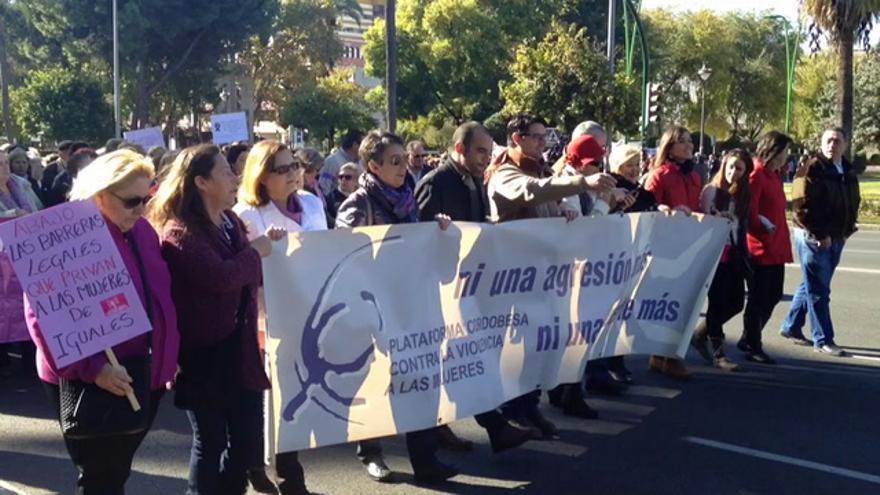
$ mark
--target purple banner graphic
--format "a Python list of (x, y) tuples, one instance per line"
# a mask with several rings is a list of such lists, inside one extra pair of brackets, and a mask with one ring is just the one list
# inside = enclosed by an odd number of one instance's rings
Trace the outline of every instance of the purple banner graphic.
[(102, 215), (91, 201), (68, 203), (20, 218), (0, 225), (0, 237), (3, 253), (9, 257), (29, 303), (36, 316), (45, 339), (57, 367), (64, 367), (149, 331), (151, 326), (141, 303), (132, 279), (113, 240)]

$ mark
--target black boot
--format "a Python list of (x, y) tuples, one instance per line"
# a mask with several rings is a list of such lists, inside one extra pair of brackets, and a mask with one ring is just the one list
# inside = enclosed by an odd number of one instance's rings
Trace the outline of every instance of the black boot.
[(279, 494), (278, 490), (276, 486), (268, 477), (264, 468), (259, 468), (257, 469), (248, 470), (248, 479), (251, 485), (256, 492), (266, 494)]
[(565, 415), (585, 419), (594, 419), (598, 418), (598, 413), (587, 404), (584, 399), (583, 394), (579, 385), (566, 385), (566, 391), (564, 400), (563, 411)]

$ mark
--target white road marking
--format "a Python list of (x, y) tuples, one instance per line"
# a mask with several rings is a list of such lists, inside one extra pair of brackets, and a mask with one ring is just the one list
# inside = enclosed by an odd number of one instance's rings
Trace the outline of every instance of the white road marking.
[(1, 490), (5, 490), (15, 495), (27, 495), (27, 492), (22, 491), (10, 484), (0, 479), (0, 495), (4, 492)]
[(585, 453), (588, 449), (580, 445), (558, 441), (545, 441), (538, 440), (527, 442), (518, 448), (522, 449), (543, 453), (572, 457), (578, 457)]
[(629, 385), (623, 395), (628, 395), (641, 396), (655, 398), (672, 399), (676, 398), (682, 392), (678, 389), (640, 385)]
[[(880, 275), (880, 269), (869, 269), (865, 268), (847, 267), (839, 266), (834, 270), (837, 272), (844, 272), (859, 273), (876, 275)], [(790, 264), (786, 264), (786, 267), (800, 269), (801, 265), (796, 263), (792, 263)]]
[(696, 437), (683, 437), (684, 441), (704, 446), (723, 450), (761, 459), (782, 463), (835, 475), (867, 482), (880, 485), (880, 476), (815, 462), (753, 449), (707, 439)]
[(848, 253), (867, 254), (880, 254), (880, 250), (860, 249), (853, 249), (845, 248), (843, 252), (844, 256)]
[(877, 362), (880, 362), (880, 357), (875, 356), (863, 355), (856, 354), (851, 352), (852, 351), (847, 351), (847, 352), (852, 358), (865, 360)]

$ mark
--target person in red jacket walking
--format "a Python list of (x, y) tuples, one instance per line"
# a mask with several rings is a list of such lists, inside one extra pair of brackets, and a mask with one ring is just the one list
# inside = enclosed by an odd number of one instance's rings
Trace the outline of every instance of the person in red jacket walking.
[(771, 131), (764, 136), (758, 145), (755, 158), (755, 167), (749, 178), (749, 184), (752, 192), (747, 239), (753, 274), (748, 280), (748, 297), (744, 315), (744, 332), (736, 347), (746, 353), (746, 359), (763, 364), (776, 364), (763, 350), (761, 334), (773, 311), (783, 295), (785, 264), (793, 261), (790, 234), (785, 214), (787, 203), (783, 188), (783, 183), (789, 148), (792, 142), (791, 137), (776, 131)]
[[(673, 126), (666, 130), (661, 139), (651, 172), (645, 186), (656, 198), (658, 205), (690, 215), (693, 211), (699, 211), (702, 186), (699, 174), (694, 171), (693, 153), (694, 145), (688, 130), (680, 126)], [(682, 360), (657, 356), (651, 356), (649, 363), (651, 369), (673, 378), (688, 379), (691, 375)]]

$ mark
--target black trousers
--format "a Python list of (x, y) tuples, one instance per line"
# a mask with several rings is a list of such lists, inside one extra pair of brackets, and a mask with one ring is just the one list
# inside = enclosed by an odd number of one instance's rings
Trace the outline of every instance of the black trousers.
[(277, 453), (275, 457), (276, 471), (278, 482), (278, 487), (281, 495), (306, 493), (306, 489), (303, 468), (299, 461), (297, 452)]
[(263, 420), (262, 412), (263, 392), (229, 386), (226, 391), (227, 395), (225, 404), (221, 406), (202, 406), (186, 411), (193, 431), (193, 441), (191, 450), (188, 495), (205, 495), (244, 494), (246, 490), (248, 465), (254, 453), (262, 442)]
[(500, 410), (504, 417), (508, 419), (515, 419), (523, 417), (528, 417), (532, 415), (537, 411), (541, 395), (541, 390), (535, 390), (510, 400), (500, 406)]
[[(71, 459), (79, 472), (74, 493), (78, 495), (124, 495), (124, 485), (129, 477), (134, 454), (150, 429), (141, 433), (129, 435), (119, 435), (88, 439), (73, 439), (64, 437), (64, 442)], [(44, 382), (45, 389), (56, 417), (60, 417), (59, 386)], [(157, 390), (152, 393), (150, 408), (150, 426), (155, 418), (164, 390)]]
[(744, 330), (742, 338), (754, 349), (762, 350), (762, 330), (769, 320), (775, 307), (782, 298), (783, 290), (785, 269), (784, 264), (761, 265), (755, 264), (753, 268), (753, 276), (749, 286), (749, 294), (744, 315)]
[(707, 335), (713, 347), (715, 358), (724, 356), (723, 343), (725, 338), (723, 330), (723, 325), (743, 309), (745, 293), (745, 269), (742, 263), (735, 261), (719, 263), (708, 294), (708, 307), (705, 319), (699, 323), (695, 332), (699, 336)]
[[(438, 449), (438, 439), (437, 428), (431, 428), (427, 429), (406, 433), (406, 443), (411, 464), (415, 472), (419, 472), (422, 469), (437, 462), (436, 453)], [(357, 442), (357, 449), (356, 454), (359, 460), (365, 464), (381, 458), (383, 454), (382, 447), (380, 439), (369, 439)]]
[(476, 421), (481, 427), (485, 429), (490, 436), (499, 432), (508, 425), (507, 419), (497, 409), (493, 409), (484, 413), (478, 414), (474, 417)]

